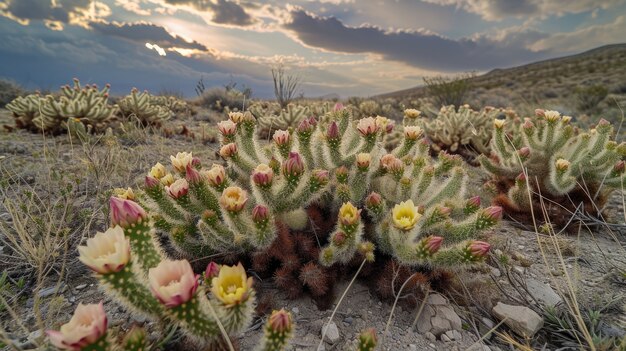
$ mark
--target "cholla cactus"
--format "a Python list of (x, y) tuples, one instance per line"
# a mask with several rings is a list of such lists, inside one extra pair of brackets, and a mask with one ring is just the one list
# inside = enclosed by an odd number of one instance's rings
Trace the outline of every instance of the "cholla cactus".
[(133, 88), (130, 95), (128, 95), (119, 101), (118, 105), (121, 113), (124, 117), (129, 118), (136, 117), (144, 125), (152, 125), (159, 126), (166, 120), (172, 117), (172, 112), (169, 107), (158, 104), (153, 101), (154, 97), (146, 91), (139, 93), (137, 88)]
[(270, 135), (277, 130), (285, 130), (296, 127), (303, 119), (307, 117), (310, 112), (308, 107), (291, 103), (287, 105), (286, 109), (280, 109), (270, 114), (260, 114), (257, 118), (259, 130), (262, 136)]
[(378, 115), (381, 111), (381, 108), (377, 101), (371, 100), (365, 100), (358, 105), (358, 108), (360, 115), (365, 117), (374, 116)]
[(22, 97), (18, 97), (5, 106), (7, 110), (11, 111), (15, 119), (16, 125), (18, 128), (29, 129), (34, 129), (33, 119), (40, 114), (41, 96), (39, 93), (35, 93)]
[[(474, 111), (467, 105), (460, 106), (457, 111), (454, 105), (441, 107), (435, 118), (431, 120), (425, 119), (421, 119), (417, 122), (424, 128), (425, 134), (431, 141), (433, 150), (437, 152), (441, 150), (445, 150), (451, 153), (458, 153), (472, 161), (477, 154), (489, 154), (489, 143), (491, 139), (493, 130), (493, 120), (505, 112), (504, 110), (491, 107), (486, 107), (479, 111)], [(415, 120), (413, 111), (409, 111), (408, 115), (405, 111), (405, 125), (410, 123)]]
[(78, 79), (74, 79), (74, 86), (64, 85), (61, 90), (61, 97), (57, 100), (54, 96), (50, 95), (40, 99), (38, 94), (30, 95), (25, 98), (20, 98), (9, 104), (7, 108), (12, 111), (16, 118), (18, 127), (39, 131), (58, 133), (67, 128), (67, 119), (73, 119), (87, 125), (89, 129), (102, 129), (105, 124), (115, 113), (116, 107), (108, 104), (108, 92), (110, 87), (108, 84), (100, 91), (95, 84), (82, 87)]
[[(504, 193), (495, 200), (504, 206), (512, 214), (530, 212), (532, 205), (540, 203), (534, 198), (538, 193), (561, 205), (552, 207), (552, 211), (557, 211), (560, 206), (570, 211), (574, 210), (580, 202), (584, 203), (586, 211), (590, 213), (603, 206), (608, 194), (614, 189), (622, 186), (625, 176), (624, 167), (626, 155), (626, 143), (618, 144), (610, 139), (613, 133), (613, 128), (607, 120), (601, 119), (595, 128), (581, 134), (571, 123), (571, 116), (561, 116), (557, 111), (536, 110), (536, 117), (526, 118), (512, 139), (505, 131), (505, 120), (495, 120), (492, 144), (493, 155), (489, 158), (481, 155), (480, 161), (483, 167), (494, 176), (498, 189)], [(542, 213), (537, 206), (534, 213)], [(529, 199), (529, 193), (534, 195)], [(552, 219), (558, 222), (557, 218)]]
[(189, 107), (186, 101), (177, 98), (173, 96), (158, 96), (150, 95), (150, 104), (164, 107), (168, 109), (174, 113), (183, 113), (189, 111)]
[(365, 330), (359, 335), (357, 343), (357, 351), (374, 351), (378, 343), (376, 332), (374, 328), (370, 328)]
[[(220, 342), (221, 334), (214, 316), (219, 318), (228, 333), (234, 334), (240, 332), (251, 320), (255, 301), (251, 278), (246, 278), (245, 271), (241, 265), (233, 267), (222, 266), (219, 270), (214, 269), (206, 275), (212, 277), (210, 283), (199, 288), (199, 276), (194, 273), (189, 263), (185, 260), (171, 260), (167, 259), (154, 235), (153, 223), (141, 206), (130, 200), (113, 197), (111, 201), (111, 221), (114, 226), (103, 233), (98, 233), (83, 246), (79, 247), (80, 260), (95, 272), (96, 276), (107, 293), (133, 312), (158, 320), (165, 317), (170, 321), (178, 324), (192, 340), (201, 345), (211, 345)], [(207, 299), (207, 291), (211, 291), (211, 299)]]
[(283, 309), (272, 312), (265, 326), (265, 336), (261, 345), (256, 349), (260, 351), (277, 351), (284, 350), (290, 340), (293, 336), (294, 324), (291, 314)]

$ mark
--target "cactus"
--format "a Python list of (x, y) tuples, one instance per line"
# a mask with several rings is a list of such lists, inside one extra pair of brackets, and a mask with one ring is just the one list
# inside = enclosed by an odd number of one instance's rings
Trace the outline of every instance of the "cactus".
[(164, 107), (176, 114), (180, 113), (184, 113), (189, 111), (189, 107), (186, 101), (177, 98), (173, 96), (158, 96), (150, 95), (150, 104)]
[[(144, 191), (138, 193), (137, 200), (148, 209), (158, 228), (168, 233), (174, 247), (185, 257), (192, 258), (217, 253), (232, 256), (251, 255), (253, 268), (260, 274), (273, 274), (275, 283), (294, 298), (307, 289), (322, 303), (329, 297), (336, 275), (327, 266), (350, 263), (357, 255), (373, 262), (376, 250), (409, 265), (430, 264), (448, 266), (476, 263), (482, 258), (473, 247), (477, 233), (496, 224), (501, 213), (497, 206), (482, 210), (475, 199), (463, 200), (466, 176), (460, 157), (441, 153), (438, 162), (430, 161), (428, 144), (419, 140), (421, 129), (416, 126), (405, 126), (401, 143), (389, 155), (383, 148), (383, 137), (393, 130), (393, 123), (384, 117), (370, 117), (355, 121), (348, 110), (339, 106), (321, 122), (313, 118), (303, 119), (293, 132), (277, 130), (268, 146), (262, 148), (256, 132), (256, 121), (251, 113), (231, 112), (228, 120), (218, 123), (222, 146), (219, 154), (228, 161), (228, 168), (215, 164), (206, 169), (191, 153), (183, 152), (171, 157), (172, 171), (157, 163), (146, 178)], [(367, 238), (363, 235), (366, 224), (373, 235)], [(368, 218), (362, 218), (362, 208), (367, 208)], [(316, 240), (326, 244), (320, 250)], [(275, 269), (271, 262), (280, 263)]]
[(154, 102), (154, 97), (146, 91), (139, 93), (137, 88), (132, 88), (131, 94), (118, 101), (119, 110), (122, 115), (127, 118), (136, 118), (145, 126), (150, 125), (161, 126), (164, 121), (170, 119), (173, 114), (169, 107), (158, 104)]
[[(493, 175), (495, 184), (490, 185), (502, 193), (496, 197), (495, 201), (503, 206), (511, 215), (529, 213), (534, 206), (535, 214), (542, 213), (537, 200), (538, 193), (559, 206), (549, 206), (549, 214), (551, 219), (558, 224), (564, 224), (570, 217), (567, 213), (575, 210), (583, 202), (586, 213), (593, 213), (602, 208), (610, 191), (621, 188), (625, 176), (624, 167), (626, 155), (626, 143), (618, 144), (610, 139), (614, 129), (608, 121), (601, 119), (595, 128), (585, 132), (580, 132), (572, 125), (570, 116), (562, 116), (556, 111), (536, 110), (536, 117), (527, 118), (512, 137), (505, 132), (505, 120), (495, 120), (491, 145), (493, 152), (492, 157), (482, 156), (479, 159), (484, 169)], [(558, 213), (567, 217), (556, 216)]]
[(68, 120), (72, 119), (85, 125), (91, 130), (101, 130), (116, 111), (115, 107), (108, 104), (108, 92), (110, 87), (108, 84), (100, 91), (95, 84), (82, 87), (78, 79), (74, 79), (74, 87), (68, 85), (61, 87), (61, 96), (57, 99), (51, 95), (41, 97), (37, 94), (30, 95), (24, 98), (19, 98), (7, 105), (7, 109), (13, 112), (18, 127), (36, 131), (59, 133), (68, 128)]
[(358, 338), (357, 351), (374, 351), (378, 343), (375, 329), (371, 328), (364, 331), (360, 334)]
[(261, 137), (271, 135), (275, 130), (285, 130), (296, 127), (303, 119), (307, 117), (310, 112), (308, 107), (291, 103), (284, 109), (281, 109), (269, 115), (262, 115), (257, 119)]
[(291, 314), (283, 309), (277, 311), (273, 311), (265, 326), (265, 336), (261, 345), (256, 349), (260, 351), (277, 351), (284, 350), (292, 336), (293, 336), (294, 324)]
[(377, 115), (381, 112), (381, 106), (376, 101), (372, 100), (365, 100), (358, 105), (358, 110), (360, 115), (364, 117), (376, 116)]
[(441, 107), (435, 118), (431, 120), (425, 119), (416, 119), (413, 111), (405, 112), (404, 124), (407, 125), (417, 122), (424, 130), (425, 134), (430, 140), (433, 151), (438, 152), (442, 150), (452, 153), (457, 153), (463, 156), (469, 161), (473, 161), (478, 154), (489, 154), (489, 143), (491, 139), (493, 129), (491, 124), (495, 118), (504, 113), (504, 110), (491, 107), (486, 107), (479, 111), (474, 111), (467, 105), (459, 106), (458, 112), (454, 105)]

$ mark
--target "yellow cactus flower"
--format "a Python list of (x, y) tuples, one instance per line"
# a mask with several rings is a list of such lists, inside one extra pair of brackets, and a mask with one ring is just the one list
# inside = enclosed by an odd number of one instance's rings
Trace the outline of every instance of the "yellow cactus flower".
[(179, 152), (174, 156), (170, 156), (170, 159), (173, 167), (179, 172), (185, 172), (186, 170), (187, 165), (191, 164), (193, 160), (193, 156), (192, 153), (188, 152)]
[(222, 266), (217, 277), (213, 277), (211, 284), (211, 290), (214, 296), (226, 306), (230, 306), (238, 304), (245, 301), (249, 295), (249, 292), (252, 286), (253, 278), (247, 278), (245, 270), (241, 263), (236, 266)]
[(119, 198), (129, 200), (135, 200), (135, 195), (132, 189), (133, 188), (128, 187), (127, 189), (121, 188), (115, 188), (112, 192)]
[(156, 165), (152, 167), (150, 173), (148, 174), (154, 178), (159, 179), (160, 179), (166, 175), (166, 171), (165, 167), (161, 163), (157, 163)]
[(392, 213), (392, 218), (394, 226), (400, 229), (405, 230), (409, 230), (413, 228), (422, 215), (418, 212), (418, 208), (414, 205), (413, 201), (409, 199), (394, 206)]
[(361, 210), (357, 209), (352, 203), (348, 202), (342, 205), (339, 211), (339, 218), (342, 224), (347, 225), (353, 225), (359, 222)]
[(405, 117), (410, 119), (414, 119), (419, 117), (421, 113), (422, 112), (416, 109), (405, 109), (404, 111), (404, 115)]
[(498, 129), (504, 128), (503, 127), (505, 123), (505, 120), (501, 119), (494, 119), (494, 127)]

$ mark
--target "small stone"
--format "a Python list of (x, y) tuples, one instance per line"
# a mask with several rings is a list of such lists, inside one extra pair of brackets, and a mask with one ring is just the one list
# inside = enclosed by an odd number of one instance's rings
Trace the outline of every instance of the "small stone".
[(87, 288), (87, 284), (81, 284), (75, 287), (76, 290), (81, 290), (85, 288), (86, 286)]
[(525, 282), (529, 293), (537, 300), (545, 306), (553, 307), (557, 305), (562, 302), (562, 298), (548, 285), (533, 279), (529, 279)]
[(440, 335), (446, 331), (451, 329), (451, 326), (449, 321), (442, 317), (438, 315), (434, 316), (436, 317), (431, 318), (431, 321), (432, 327), (430, 331), (435, 335)]
[(452, 341), (445, 333), (443, 334), (441, 334), (441, 341), (445, 342), (449, 342)]
[(437, 314), (438, 316), (442, 316), (444, 318), (449, 322), (451, 329), (460, 331), (462, 328), (462, 321), (456, 312), (449, 306), (440, 306), (437, 310)]
[(340, 335), (337, 326), (334, 322), (332, 322), (322, 327), (322, 335), (326, 334), (325, 335), (325, 341), (329, 342), (329, 343), (333, 344), (339, 341)]
[(492, 267), (491, 270), (491, 274), (496, 277), (500, 277), (501, 275), (501, 273), (499, 269), (494, 267)]
[(516, 272), (520, 274), (524, 274), (525, 270), (523, 267), (518, 266), (514, 266), (513, 269)]
[(442, 296), (439, 294), (430, 294), (428, 297), (427, 302), (428, 304), (433, 305), (446, 305), (448, 304), (446, 299)]
[(484, 317), (482, 319), (481, 317), (481, 322), (478, 327), (479, 327), (479, 331), (480, 335), (483, 335), (486, 340), (488, 340), (492, 337), (492, 333), (491, 331), (495, 325), (495, 321), (494, 323), (491, 319)]
[(293, 306), (292, 311), (294, 314), (298, 314), (299, 313), (299, 309), (298, 307), (294, 307)]
[(133, 318), (134, 321), (140, 324), (141, 324), (145, 323), (146, 319), (146, 317), (141, 315), (134, 315)]
[(417, 351), (417, 345), (414, 344), (410, 344), (409, 346), (409, 350), (412, 351)]
[(66, 289), (67, 288), (65, 284), (61, 283), (60, 285), (56, 285), (51, 287), (45, 288), (39, 291), (38, 295), (40, 298), (44, 298), (57, 294), (63, 293)]
[(353, 318), (350, 316), (346, 317), (343, 321), (345, 323), (349, 325), (351, 325), (353, 322)]
[(427, 332), (423, 335), (427, 338), (425, 339), (427, 339), (433, 342), (434, 342), (438, 339), (436, 337), (433, 333)]
[(541, 316), (532, 310), (524, 306), (517, 306), (509, 305), (500, 302), (492, 309), (492, 313), (499, 319), (505, 321), (503, 322), (519, 335), (525, 337), (532, 337), (542, 327), (544, 322)]

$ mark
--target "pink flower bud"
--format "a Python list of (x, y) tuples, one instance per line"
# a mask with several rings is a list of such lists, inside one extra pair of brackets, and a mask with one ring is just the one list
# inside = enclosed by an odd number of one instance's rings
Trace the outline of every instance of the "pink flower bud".
[(204, 274), (205, 279), (208, 279), (209, 281), (213, 278), (218, 276), (221, 268), (221, 265), (218, 264), (213, 261), (211, 261), (207, 266), (207, 267)]
[(277, 311), (273, 311), (269, 318), (268, 323), (269, 328), (274, 332), (279, 333), (286, 333), (290, 331), (293, 327), (293, 323), (292, 319), (291, 314), (283, 309)]
[(315, 117), (316, 116), (310, 116), (308, 120), (310, 125), (314, 127), (317, 125), (317, 121)]
[(516, 182), (521, 182), (526, 183), (526, 177), (524, 173), (523, 172), (519, 174), (516, 178)]
[(385, 155), (381, 157), (380, 162), (381, 167), (386, 170), (388, 171), (391, 164), (392, 163), (393, 163), (396, 158), (393, 154), (385, 154)]
[(172, 198), (177, 199), (187, 195), (189, 189), (189, 185), (186, 179), (180, 178), (182, 179), (177, 179), (174, 183), (169, 186), (165, 187), (167, 192)]
[(502, 207), (498, 206), (491, 206), (483, 210), (483, 214), (489, 219), (494, 220), (498, 220), (502, 219), (503, 214), (503, 210)]
[(145, 179), (145, 184), (146, 188), (152, 188), (158, 186), (160, 183), (161, 182), (157, 179), (151, 176), (146, 176)]
[(288, 159), (284, 161), (282, 168), (283, 173), (286, 177), (293, 178), (299, 177), (304, 171), (304, 164), (301, 157), (300, 157), (299, 153), (294, 152), (290, 152)]
[(340, 166), (342, 167), (337, 168), (335, 172), (335, 175), (339, 183), (344, 183), (347, 181), (348, 173), (348, 169), (344, 166)]
[(252, 218), (255, 223), (259, 224), (266, 223), (269, 219), (269, 211), (267, 207), (262, 205), (256, 205), (253, 210), (252, 213)]
[(395, 123), (392, 121), (388, 122), (388, 123), (385, 128), (386, 129), (386, 133), (389, 134), (392, 132), (395, 126)]
[(262, 187), (267, 187), (271, 186), (274, 175), (273, 171), (268, 165), (264, 164), (260, 164), (254, 169), (252, 177), (253, 181), (257, 186)]
[(522, 147), (517, 151), (520, 158), (526, 158), (530, 155), (530, 151), (529, 147)]
[(613, 169), (615, 173), (620, 174), (624, 173), (625, 167), (625, 161), (622, 160), (622, 161), (617, 162), (614, 167), (614, 169)]
[(490, 244), (482, 241), (481, 241), (476, 240), (471, 242), (468, 246), (468, 250), (473, 259), (483, 258), (487, 255), (490, 249)]
[(323, 186), (327, 184), (329, 180), (329, 171), (321, 169), (316, 169), (312, 171), (312, 178), (321, 186)]
[(530, 119), (525, 119), (525, 121), (522, 126), (524, 130), (530, 130), (534, 128), (534, 125)]
[(328, 128), (327, 133), (327, 139), (331, 140), (338, 139), (339, 137), (339, 131), (337, 123), (334, 121), (333, 121)]
[(443, 207), (438, 207), (438, 210), (440, 214), (444, 216), (448, 216), (451, 212), (453, 210), (449, 207), (441, 206)]
[(543, 117), (545, 114), (545, 110), (541, 109), (535, 109), (535, 115), (538, 116)]
[(334, 233), (331, 240), (336, 246), (342, 246), (345, 242), (346, 238), (346, 234), (344, 232), (340, 231)]
[(312, 132), (313, 128), (314, 128), (309, 121), (309, 119), (306, 119), (306, 118), (302, 120), (298, 126), (297, 131), (302, 134), (304, 133), (308, 133)]
[(191, 165), (186, 166), (186, 179), (187, 179), (189, 183), (194, 184), (200, 183), (202, 181), (202, 177), (200, 173)]
[(335, 112), (344, 109), (344, 105), (341, 103), (336, 103), (333, 109)]
[(439, 236), (430, 236), (422, 240), (422, 244), (425, 250), (431, 255), (435, 254), (440, 248), (442, 244), (443, 240), (443, 238)]
[(122, 199), (115, 197), (110, 197), (110, 218), (112, 226), (119, 225), (124, 228), (148, 218), (148, 216), (142, 207), (135, 202), (130, 200)]
[(365, 201), (367, 207), (376, 207), (381, 205), (382, 203), (382, 199), (381, 195), (375, 192), (371, 192), (367, 197)]
[(273, 138), (274, 142), (279, 146), (285, 146), (289, 144), (290, 136), (289, 131), (285, 130), (278, 130), (274, 132)]
[(470, 206), (474, 208), (479, 208), (481, 204), (481, 201), (480, 196), (474, 196), (467, 200), (466, 206)]
[(238, 150), (237, 145), (234, 143), (230, 143), (221, 147), (220, 151), (220, 155), (224, 158), (228, 158), (233, 156), (237, 154)]

